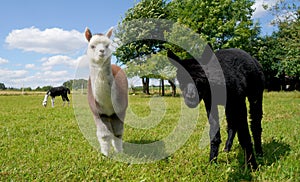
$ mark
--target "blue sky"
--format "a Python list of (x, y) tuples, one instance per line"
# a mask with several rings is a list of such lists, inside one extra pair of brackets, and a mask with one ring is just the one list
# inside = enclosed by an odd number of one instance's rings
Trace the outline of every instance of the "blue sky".
[[(85, 51), (87, 44), (83, 34), (85, 27), (89, 27), (93, 33), (105, 32), (111, 27), (116, 25), (124, 16), (125, 12), (135, 4), (136, 0), (94, 0), (82, 1), (60, 0), (51, 0), (47, 1), (39, 0), (1, 0), (0, 15), (1, 19), (0, 24), (0, 83), (4, 83), (8, 87), (14, 87), (18, 88), (25, 87), (29, 87), (34, 88), (47, 85), (58, 86), (68, 80), (75, 78), (76, 69), (86, 69), (77, 66), (79, 62), (84, 66), (82, 62), (86, 61), (84, 58)], [(275, 28), (268, 25), (273, 18), (270, 13), (262, 9), (262, 2), (269, 4), (273, 3), (277, 0), (257, 0), (253, 8), (256, 8), (253, 18), (258, 19), (261, 23), (263, 34), (270, 34)]]

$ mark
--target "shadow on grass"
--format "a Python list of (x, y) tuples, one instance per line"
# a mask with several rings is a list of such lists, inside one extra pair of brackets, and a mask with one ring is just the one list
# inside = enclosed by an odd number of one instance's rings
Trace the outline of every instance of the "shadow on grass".
[(291, 150), (289, 145), (281, 141), (278, 141), (274, 139), (273, 139), (267, 143), (263, 144), (264, 157), (262, 159), (263, 163), (260, 165), (269, 166), (273, 164), (273, 163), (278, 161), (281, 158), (287, 155)]
[[(272, 139), (272, 140), (262, 145), (264, 153), (264, 157), (256, 157), (256, 159), (258, 163), (258, 165), (265, 166), (270, 166), (274, 163), (281, 159), (282, 157), (286, 156), (289, 152), (291, 150), (289, 145), (281, 141), (278, 141), (274, 139)], [(237, 169), (232, 173), (229, 176), (228, 182), (229, 181), (251, 181), (252, 179), (252, 175), (253, 175), (251, 170), (245, 168), (244, 157), (244, 150), (240, 149), (237, 157), (239, 162), (238, 162), (241, 167)]]
[(154, 141), (144, 140), (140, 140), (138, 141), (128, 141), (124, 142), (124, 151), (123, 151), (125, 155), (123, 156), (124, 162), (135, 163), (149, 163), (166, 158), (169, 155), (166, 151), (165, 145), (163, 141)]

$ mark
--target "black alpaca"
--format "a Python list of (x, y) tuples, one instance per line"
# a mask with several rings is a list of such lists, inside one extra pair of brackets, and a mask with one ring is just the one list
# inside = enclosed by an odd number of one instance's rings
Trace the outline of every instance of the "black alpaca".
[(218, 154), (219, 146), (221, 142), (219, 119), (217, 105), (224, 105), (228, 128), (227, 127), (228, 137), (225, 146), (224, 151), (230, 151), (236, 131), (238, 134), (239, 142), (245, 152), (245, 160), (255, 169), (258, 167), (254, 156), (252, 144), (247, 121), (247, 110), (245, 101), (247, 96), (250, 106), (251, 129), (253, 136), (256, 154), (262, 156), (261, 135), (262, 131), (261, 122), (263, 112), (262, 107), (264, 84), (264, 76), (261, 65), (245, 51), (238, 49), (229, 49), (219, 50), (214, 54), (209, 45), (206, 47), (201, 57), (198, 61), (194, 58), (182, 60), (169, 50), (168, 56), (173, 64), (178, 68), (177, 72), (177, 76), (183, 95), (186, 105), (192, 108), (197, 106), (203, 98), (210, 124), (210, 161), (216, 161)]
[(53, 87), (47, 91), (47, 92), (44, 98), (43, 102), (43, 106), (46, 107), (47, 105), (47, 100), (50, 95), (51, 97), (52, 108), (53, 106), (54, 108), (54, 103), (56, 95), (57, 96), (61, 96), (63, 101), (64, 101), (63, 106), (67, 100), (68, 104), (68, 106), (70, 102), (67, 94), (70, 94), (70, 89), (63, 86), (59, 86), (61, 87)]

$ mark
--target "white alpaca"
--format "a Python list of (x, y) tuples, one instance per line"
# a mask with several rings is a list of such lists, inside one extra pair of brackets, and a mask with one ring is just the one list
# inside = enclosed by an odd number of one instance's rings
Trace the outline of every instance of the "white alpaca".
[(113, 30), (112, 28), (105, 34), (98, 34), (92, 35), (91, 31), (87, 27), (85, 31), (85, 36), (89, 43), (87, 51), (87, 55), (89, 58), (90, 76), (88, 84), (88, 99), (91, 111), (92, 111), (97, 129), (97, 135), (100, 145), (102, 153), (106, 156), (109, 156), (111, 143), (117, 153), (123, 151), (122, 141), (124, 120), (128, 102), (128, 85), (126, 76), (123, 70), (119, 67), (115, 65), (111, 65), (111, 56), (112, 52), (110, 48), (111, 42), (110, 38)]

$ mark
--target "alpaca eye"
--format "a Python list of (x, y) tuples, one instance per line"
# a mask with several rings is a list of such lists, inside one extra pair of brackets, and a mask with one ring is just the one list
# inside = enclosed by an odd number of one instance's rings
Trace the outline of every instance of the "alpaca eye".
[(104, 46), (107, 48), (109, 48), (109, 45)]
[(90, 49), (95, 49), (95, 46), (93, 45), (89, 46), (92, 48)]

